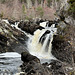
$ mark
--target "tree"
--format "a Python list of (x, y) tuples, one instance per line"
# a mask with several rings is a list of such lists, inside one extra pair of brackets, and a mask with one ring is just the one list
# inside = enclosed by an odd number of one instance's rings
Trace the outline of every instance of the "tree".
[(37, 14), (42, 18), (44, 14), (43, 8), (39, 6), (37, 9)]

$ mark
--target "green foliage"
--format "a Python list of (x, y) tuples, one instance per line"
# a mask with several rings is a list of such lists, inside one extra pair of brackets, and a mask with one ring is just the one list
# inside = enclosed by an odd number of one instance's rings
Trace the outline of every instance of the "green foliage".
[(26, 3), (28, 1), (24, 0), (20, 0), (21, 4), (22, 2)]
[(55, 0), (58, 1), (60, 0)]
[(44, 13), (43, 8), (39, 6), (37, 9), (38, 16), (39, 14), (41, 18), (43, 17)]
[(35, 0), (31, 0), (33, 5), (35, 4)]
[(57, 39), (59, 38), (59, 40), (65, 40), (64, 36), (63, 35), (59, 35)]
[(0, 0), (1, 3), (5, 3), (7, 1), (5, 0)]
[(50, 7), (50, 4), (52, 0), (47, 0), (48, 5), (46, 6)]
[(3, 18), (3, 12), (1, 12), (0, 17), (1, 18)]
[(38, 0), (38, 4), (41, 4), (41, 0)]
[(69, 14), (73, 16), (74, 19), (75, 17), (75, 0), (69, 0), (70, 7), (68, 11), (69, 11)]
[(30, 18), (27, 16), (25, 16), (25, 20), (29, 20)]
[(25, 7), (23, 3), (22, 10), (24, 14), (26, 14), (25, 9)]
[(0, 0), (0, 3), (5, 4), (3, 3), (7, 3), (12, 1), (14, 0)]

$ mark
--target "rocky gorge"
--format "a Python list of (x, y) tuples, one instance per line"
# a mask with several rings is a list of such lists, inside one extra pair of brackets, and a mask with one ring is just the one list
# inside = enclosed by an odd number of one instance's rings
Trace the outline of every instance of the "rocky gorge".
[[(74, 7), (73, 5), (75, 2), (75, 1), (67, 0), (47, 0), (41, 0), (41, 2), (36, 0), (35, 1), (35, 2), (32, 0), (28, 1), (30, 0), (12, 0), (14, 1), (10, 0), (9, 2), (5, 0), (3, 4), (3, 1), (0, 5), (3, 6), (5, 6), (0, 9), (1, 10), (0, 13), (1, 13), (0, 16), (1, 20), (0, 18), (0, 55), (1, 53), (12, 52), (16, 52), (20, 54), (21, 56), (21, 61), (22, 61), (21, 65), (19, 65), (21, 69), (20, 71), (21, 72), (14, 75), (19, 75), (75, 75), (75, 22), (74, 11), (72, 7)], [(52, 54), (54, 59), (47, 59), (49, 58), (47, 57), (49, 56), (45, 57), (44, 56), (48, 54), (44, 54), (44, 51), (43, 53), (43, 57), (42, 59), (46, 59), (45, 58), (49, 61), (44, 60), (46, 61), (42, 63), (43, 60), (42, 60), (38, 57), (42, 52), (39, 51), (40, 47), (41, 48), (40, 44), (46, 46), (46, 49), (45, 47), (42, 49), (45, 49), (45, 52), (47, 52), (49, 47), (51, 47), (51, 54)], [(36, 38), (40, 34), (39, 39), (39, 45), (37, 43), (37, 46), (32, 46), (35, 41), (38, 41)], [(12, 9), (14, 9), (12, 13), (12, 10), (9, 11), (11, 12), (5, 13), (4, 14), (4, 9), (6, 8), (5, 12), (6, 11), (8, 11), (10, 9), (9, 4), (10, 4)], [(46, 41), (43, 40), (47, 40), (48, 35), (48, 33), (50, 37), (49, 37), (47, 45), (44, 44)], [(32, 53), (30, 50), (35, 49), (37, 50), (33, 50), (33, 54)], [(51, 30), (47, 29), (50, 28), (55, 28)], [(38, 32), (43, 31), (43, 34)], [(34, 39), (33, 42), (30, 38)], [(36, 33), (38, 33), (38, 35), (36, 37)], [(29, 44), (32, 42), (32, 45)], [(3, 64), (1, 61), (0, 64)], [(32, 55), (34, 54), (35, 51), (35, 55)], [(69, 4), (70, 2), (71, 4), (71, 5)], [(22, 9), (22, 10), (20, 9), (21, 7)], [(20, 12), (19, 13), (19, 14), (16, 13)], [(46, 28), (44, 26), (45, 24)], [(57, 29), (57, 31), (54, 30)], [(44, 30), (46, 31), (44, 32), (43, 29)], [(54, 37), (53, 38), (53, 39), (50, 38)], [(52, 42), (49, 41), (53, 40), (52, 41)], [(7, 14), (10, 13), (9, 15)], [(40, 5), (41, 7), (39, 7)], [(42, 9), (40, 8), (42, 7)], [(42, 15), (41, 13), (42, 11)], [(42, 25), (43, 23), (43, 27)], [(48, 1), (50, 2), (47, 2)], [(15, 7), (16, 6), (18, 7)], [(37, 8), (34, 8), (35, 7)], [(30, 11), (32, 12), (29, 12)]]
[[(24, 21), (18, 22), (20, 23), (17, 22), (15, 20), (16, 24), (17, 25), (17, 23), (18, 23), (18, 26), (19, 28), (23, 29), (24, 32), (21, 32), (23, 31), (21, 30), (16, 28), (18, 27), (16, 26), (14, 25), (12, 25), (12, 20), (11, 23), (7, 23), (6, 20), (1, 20), (0, 23), (0, 51), (1, 53), (8, 52), (13, 52), (13, 51), (17, 52), (21, 54), (21, 59), (23, 62), (24, 63), (20, 66), (22, 71), (24, 75), (32, 75), (30, 74), (37, 75), (67, 75), (65, 74), (70, 75), (74, 75), (75, 72), (74, 67), (75, 67), (74, 65), (75, 61), (74, 52), (75, 52), (73, 47), (75, 46), (72, 44), (71, 43), (71, 41), (68, 40), (72, 40), (69, 38), (73, 35), (69, 36), (70, 34), (70, 33), (68, 34), (66, 30), (63, 28), (62, 30), (61, 24), (59, 27), (59, 24), (63, 23), (61, 22), (63, 21), (57, 22), (59, 21), (49, 21), (49, 26), (55, 23), (56, 23), (56, 26), (58, 29), (57, 33), (60, 35), (54, 35), (54, 38), (52, 42), (52, 49), (51, 54), (52, 52), (53, 56), (57, 58), (57, 60), (51, 60), (50, 63), (46, 62), (45, 63), (41, 63), (39, 59), (35, 56), (30, 54), (27, 48), (27, 46), (26, 41), (27, 41), (29, 37), (27, 35), (28, 34), (28, 35), (34, 35), (34, 33), (37, 29), (41, 29), (41, 30), (45, 28), (37, 24), (37, 20), (36, 23), (34, 20), (30, 21)], [(26, 32), (28, 33), (27, 34), (24, 33), (25, 32)], [(41, 21), (38, 22), (41, 23)], [(65, 36), (68, 35), (67, 37)], [(74, 41), (72, 42), (73, 44)], [(63, 31), (65, 30), (65, 32)], [(58, 26), (57, 24), (58, 23)]]

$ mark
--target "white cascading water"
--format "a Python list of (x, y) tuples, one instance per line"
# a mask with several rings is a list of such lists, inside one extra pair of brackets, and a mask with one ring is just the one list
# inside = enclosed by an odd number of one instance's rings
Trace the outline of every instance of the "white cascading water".
[[(28, 49), (31, 54), (38, 57), (39, 59), (40, 57), (41, 62), (48, 62), (50, 59), (56, 59), (51, 53), (52, 47), (53, 35), (55, 35), (57, 31), (57, 28), (55, 28), (55, 24), (52, 24), (51, 27), (49, 27), (47, 26), (46, 28), (46, 23), (44, 22), (40, 24), (41, 26), (45, 28), (46, 29), (39, 30), (39, 29), (35, 31), (33, 36), (31, 37), (30, 38), (28, 42)], [(49, 31), (51, 32), (47, 34), (44, 33), (48, 30)], [(44, 42), (42, 43), (41, 43), (42, 40)], [(46, 35), (44, 36), (43, 37), (44, 34)], [(45, 38), (44, 40), (42, 39)], [(44, 61), (42, 61), (42, 60), (43, 60)], [(40, 42), (39, 42), (39, 41), (40, 41)]]
[[(25, 33), (25, 35), (27, 35), (29, 37), (29, 40), (27, 41), (28, 49), (29, 51), (32, 55), (37, 56), (41, 61), (43, 63), (43, 62), (48, 62), (49, 60), (51, 60), (51, 59), (57, 59), (52, 55), (51, 50), (52, 50), (52, 41), (53, 41), (53, 35), (56, 35), (56, 32), (57, 32), (57, 28), (55, 28), (55, 24), (52, 24), (51, 27), (49, 27), (46, 25), (48, 21), (40, 23), (40, 26), (44, 27), (45, 29), (40, 30), (39, 29), (34, 32), (34, 35), (30, 35), (20, 29), (20, 28), (18, 28), (18, 24), (19, 24), (19, 22), (15, 23), (15, 25), (11, 25), (12, 27), (15, 27), (17, 29), (23, 32), (23, 33)], [(45, 32), (48, 30), (48, 31), (50, 31), (50, 33), (47, 33), (45, 34)], [(8, 21), (5, 20), (2, 20), (5, 21), (6, 23), (9, 23)], [(44, 34), (45, 34), (45, 35)], [(44, 35), (44, 36), (43, 35)], [(45, 39), (44, 39), (45, 38)]]

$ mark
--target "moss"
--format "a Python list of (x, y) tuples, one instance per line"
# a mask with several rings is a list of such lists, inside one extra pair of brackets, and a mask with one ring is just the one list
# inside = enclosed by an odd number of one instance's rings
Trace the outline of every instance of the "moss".
[(72, 75), (75, 75), (75, 71), (73, 71), (68, 74)]

